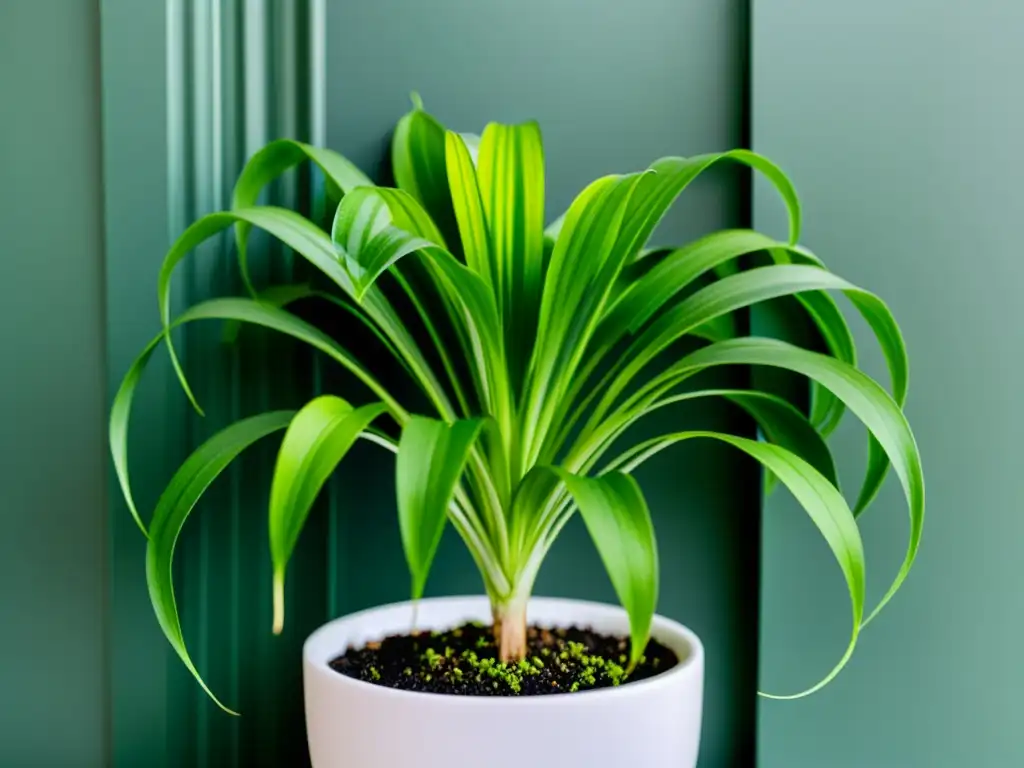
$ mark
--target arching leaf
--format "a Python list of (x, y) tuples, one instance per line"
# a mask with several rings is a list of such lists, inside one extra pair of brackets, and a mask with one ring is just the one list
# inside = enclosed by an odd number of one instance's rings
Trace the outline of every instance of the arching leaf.
[[(308, 344), (338, 362), (358, 378), (387, 405), (390, 413), (401, 424), (409, 417), (404, 408), (347, 351), (327, 335), (284, 310), (249, 299), (230, 298), (212, 300), (192, 306), (170, 324), (171, 329), (196, 320), (213, 319), (255, 324), (284, 333)], [(121, 383), (112, 403), (109, 422), (109, 443), (118, 480), (127, 505), (141, 530), (145, 533), (146, 527), (139, 514), (131, 492), (127, 458), (127, 440), (130, 415), (136, 389), (150, 357), (165, 336), (161, 332), (145, 348), (129, 369)]]
[(412, 579), (411, 593), (414, 600), (422, 597), (427, 577), (443, 532), (448, 509), (469, 457), (470, 451), (484, 423), (480, 419), (464, 420), (449, 424), (437, 420), (413, 416), (406, 425), (400, 438), (396, 469), (396, 480), (401, 536)]
[(649, 511), (638, 484), (628, 474), (610, 473), (597, 478), (585, 478), (557, 468), (557, 474), (573, 497), (604, 564), (620, 601), (629, 616), (631, 644), (629, 671), (637, 665), (647, 645), (658, 598), (659, 566), (654, 530)]
[(826, 676), (814, 685), (798, 693), (783, 695), (760, 693), (764, 697), (778, 699), (795, 699), (809, 695), (821, 689), (837, 676), (852, 656), (862, 624), (865, 596), (865, 561), (862, 541), (853, 515), (838, 489), (805, 461), (781, 447), (717, 432), (692, 431), (665, 435), (640, 444), (612, 464), (614, 471), (630, 472), (649, 457), (680, 441), (697, 438), (708, 438), (727, 443), (743, 451), (773, 472), (792, 493), (824, 537), (843, 573), (850, 596), (852, 612), (852, 630), (848, 645), (840, 660)]
[[(313, 162), (325, 175), (328, 182), (344, 195), (361, 186), (373, 186), (373, 182), (352, 163), (336, 152), (288, 139), (280, 139), (267, 145), (251, 157), (237, 180), (233, 193), (232, 208), (236, 210), (257, 206), (261, 192), (266, 186), (287, 171), (307, 160)], [(235, 228), (236, 242), (242, 279), (252, 295), (257, 294), (248, 274), (247, 243), (251, 225), (248, 221), (240, 220)]]
[(285, 570), (307, 517), (323, 486), (354, 443), (374, 419), (387, 410), (381, 402), (354, 408), (347, 401), (332, 395), (322, 395), (304, 406), (291, 421), (280, 446), (273, 474), (269, 505), (269, 538), (273, 569), (274, 633), (280, 634), (284, 620), (284, 586)]
[[(869, 622), (888, 604), (905, 580), (915, 560), (923, 528), (925, 504), (924, 478), (920, 455), (910, 427), (900, 407), (881, 386), (861, 371), (831, 357), (803, 349), (777, 340), (760, 338), (744, 338), (717, 343), (688, 355), (654, 379), (637, 394), (638, 402), (672, 382), (706, 368), (721, 365), (762, 365), (781, 368), (798, 373), (816, 381), (833, 392), (866, 427), (877, 441), (900, 481), (908, 506), (910, 528), (906, 554), (898, 572), (887, 590), (865, 622)], [(869, 468), (869, 474), (878, 472)]]
[(445, 130), (438, 120), (424, 110), (420, 95), (413, 93), (412, 98), (415, 107), (398, 121), (392, 140), (392, 166), (398, 188), (408, 193), (424, 207), (436, 224), (446, 240), (437, 243), (445, 248), (445, 242), (458, 244), (459, 240), (446, 173), (445, 144)]
[(290, 411), (278, 411), (244, 419), (222, 430), (201, 445), (179, 468), (158, 501), (150, 527), (146, 564), (146, 572), (151, 602), (162, 630), (173, 648), (203, 689), (217, 705), (230, 714), (237, 714), (224, 705), (206, 685), (191, 659), (185, 644), (176, 605), (173, 582), (173, 556), (178, 537), (189, 515), (203, 493), (217, 477), (243, 450), (262, 438), (286, 427), (294, 414)]

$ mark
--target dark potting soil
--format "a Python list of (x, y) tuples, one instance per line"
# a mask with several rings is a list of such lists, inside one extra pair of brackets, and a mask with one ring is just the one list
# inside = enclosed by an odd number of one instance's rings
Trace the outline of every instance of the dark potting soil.
[(357, 649), (351, 648), (329, 663), (339, 673), (370, 683), (403, 690), (477, 696), (518, 696), (568, 693), (615, 686), (649, 678), (668, 670), (679, 662), (674, 652), (652, 639), (635, 669), (627, 674), (629, 643), (627, 638), (600, 634), (584, 628), (552, 629), (533, 627), (528, 628), (528, 656), (518, 663), (505, 664), (498, 661), (497, 649), (490, 625), (472, 623), (446, 631), (391, 636)]

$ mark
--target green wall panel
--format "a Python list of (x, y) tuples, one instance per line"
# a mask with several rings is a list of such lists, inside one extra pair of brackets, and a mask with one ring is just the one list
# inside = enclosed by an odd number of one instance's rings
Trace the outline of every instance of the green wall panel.
[[(491, 3), (468, 0), (346, 2), (330, 0), (327, 18), (327, 142), (370, 172), (385, 176), (388, 141), (395, 120), (409, 108), (408, 92), (418, 90), (428, 109), (451, 128), (479, 132), (487, 120), (514, 121), (537, 118), (544, 130), (549, 219), (562, 212), (585, 184), (602, 174), (640, 169), (659, 156), (706, 152), (737, 146), (744, 140), (746, 49), (745, 3), (734, 0), (714, 2), (576, 0)], [(758, 482), (755, 468), (723, 449), (703, 444), (666, 453), (639, 474), (656, 517), (664, 576), (660, 610), (691, 625), (704, 639), (708, 652), (707, 702), (702, 766), (747, 766), (752, 763), (757, 639)], [(391, 462), (368, 449), (340, 472), (339, 560), (338, 609), (349, 610), (406, 598), (408, 583), (395, 518)], [(685, 240), (719, 227), (743, 222), (743, 177), (724, 172), (702, 180), (683, 197), (658, 236), (666, 242)], [(614, 600), (614, 594), (582, 525), (570, 525), (540, 573), (536, 592)], [(433, 594), (481, 592), (479, 579), (457, 536), (448, 532), (427, 588)], [(749, 428), (736, 412), (700, 407), (671, 414), (671, 422)], [(368, 488), (344, 481), (371, 475), (380, 479)]]
[(102, 287), (102, 227), (100, 189), (99, 35), (97, 2), (12, 0), (0, 4), (0, 279), (5, 294), (0, 312), (0, 347), (3, 357), (0, 380), (0, 596), (0, 685), (0, 765), (24, 768), (59, 766), (99, 767), (106, 764), (105, 541), (106, 504), (103, 444), (104, 354)]
[[(283, 136), (318, 140), (322, 111), (314, 36), (322, 31), (316, 2), (243, 2), (239, 0), (102, 0), (104, 157), (107, 253), (108, 396), (112, 394), (136, 354), (159, 329), (155, 291), (158, 268), (170, 243), (198, 215), (230, 205), (230, 189), (246, 158), (271, 139)], [(325, 620), (327, 606), (325, 520), (313, 524), (289, 578), (289, 622), (281, 638), (271, 635), (269, 550), (266, 533), (266, 498), (274, 446), (259, 445), (213, 486), (194, 513), (177, 547), (178, 602), (184, 633), (195, 661), (215, 692), (244, 715), (234, 719), (217, 709), (188, 675), (159, 632), (147, 595), (144, 574), (145, 544), (111, 479), (112, 580), (111, 625), (113, 762), (119, 766), (298, 766), (307, 762), (301, 701), (300, 648), (306, 635)], [(241, 416), (299, 404), (312, 391), (311, 359), (275, 338), (245, 328), (235, 346), (224, 345), (218, 323), (190, 325), (177, 339), (192, 386), (207, 415), (201, 419), (191, 412), (163, 354), (148, 370), (136, 403), (129, 446), (133, 485), (144, 518), (185, 453), (216, 430)], [(232, 240), (228, 234), (204, 244), (176, 274), (172, 299), (176, 308), (216, 295), (237, 294), (240, 289)], [(297, 272), (291, 255), (256, 235), (251, 270), (257, 284), (290, 280)], [(267, 202), (292, 206), (308, 203), (308, 177), (298, 175), (268, 191)]]
[[(904, 329), (911, 357), (911, 386), (907, 411), (920, 444), (928, 483), (928, 515), (919, 563), (900, 595), (866, 631), (851, 665), (830, 687), (808, 699), (790, 703), (762, 702), (759, 712), (759, 763), (762, 768), (1005, 768), (1024, 764), (1020, 732), (1022, 687), (1019, 541), (1023, 535), (1019, 438), (1024, 422), (1019, 400), (1021, 324), (1016, 314), (1024, 273), (1016, 246), (1024, 163), (1014, 150), (1024, 129), (1019, 73), (1024, 69), (1024, 4), (1010, 0), (860, 0), (856, 2), (759, 1), (753, 4), (753, 145), (784, 165), (802, 194), (806, 216), (805, 242), (841, 275), (886, 297)], [(840, 576), (818, 536), (792, 503), (780, 495), (765, 509), (761, 681), (769, 689), (796, 689), (825, 671), (843, 646), (848, 614)], [(876, 599), (899, 563), (908, 525), (899, 486), (892, 478), (864, 522), (871, 599)], [(863, 466), (863, 433), (850, 425), (833, 439), (838, 461), (856, 471)], [(755, 193), (755, 224), (778, 233), (784, 220), (769, 191)], [(863, 332), (865, 368), (882, 376), (881, 360)]]

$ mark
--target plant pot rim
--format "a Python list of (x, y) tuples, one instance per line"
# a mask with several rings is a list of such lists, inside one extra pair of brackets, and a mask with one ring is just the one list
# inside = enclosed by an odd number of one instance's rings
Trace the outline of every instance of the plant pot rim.
[[(702, 676), (704, 651), (701, 641), (694, 632), (678, 622), (657, 614), (653, 618), (651, 636), (676, 653), (679, 660), (671, 669), (649, 678), (616, 686), (572, 693), (528, 696), (486, 696), (414, 691), (386, 687), (347, 676), (329, 667), (330, 661), (346, 651), (351, 641), (346, 636), (377, 613), (393, 616), (406, 611), (411, 625), (413, 601), (403, 601), (366, 609), (329, 621), (311, 634), (303, 646), (303, 657), (307, 670), (329, 681), (328, 685), (370, 696), (427, 701), (443, 706), (517, 706), (570, 707), (584, 697), (588, 701), (600, 697), (609, 700), (643, 696), (679, 684), (681, 677)], [(628, 635), (628, 616), (620, 606), (593, 601), (539, 596), (529, 599), (527, 621), (551, 626), (592, 625), (596, 631)], [(453, 615), (461, 609), (466, 612), (463, 621), (480, 620), (481, 615), (490, 615), (490, 602), (484, 595), (425, 598), (417, 602), (420, 627), (433, 629), (451, 626), (460, 619), (435, 621), (429, 618), (432, 608)], [(396, 627), (393, 619), (371, 632), (359, 631), (362, 642), (406, 631)]]

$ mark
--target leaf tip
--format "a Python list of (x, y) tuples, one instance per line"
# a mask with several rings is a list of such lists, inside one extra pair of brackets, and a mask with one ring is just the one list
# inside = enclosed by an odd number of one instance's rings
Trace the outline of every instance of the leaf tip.
[(626, 674), (631, 674), (635, 669), (642, 659), (649, 641), (649, 635), (638, 643), (637, 638), (631, 638), (630, 660), (626, 670)]
[(273, 626), (272, 630), (274, 635), (279, 635), (282, 633), (284, 624), (284, 573), (280, 570), (276, 570), (273, 576)]
[(413, 105), (415, 111), (422, 111), (424, 107), (422, 99), (420, 95), (417, 91), (410, 91), (410, 99)]

